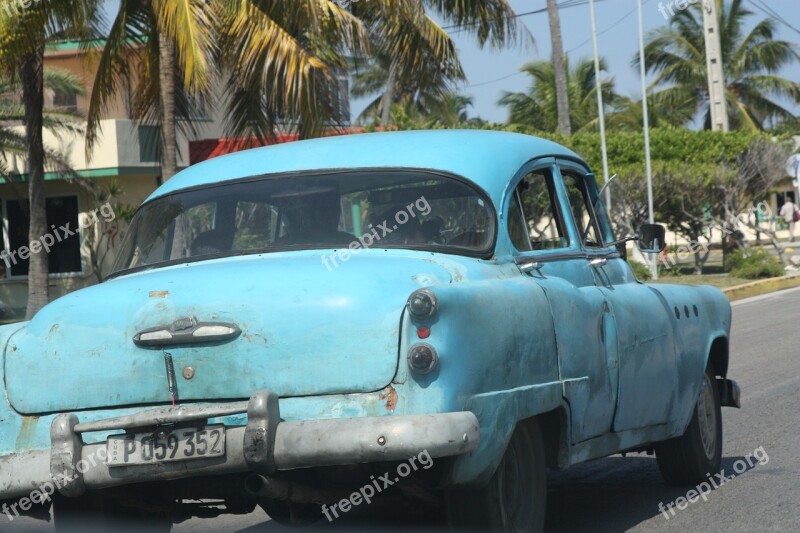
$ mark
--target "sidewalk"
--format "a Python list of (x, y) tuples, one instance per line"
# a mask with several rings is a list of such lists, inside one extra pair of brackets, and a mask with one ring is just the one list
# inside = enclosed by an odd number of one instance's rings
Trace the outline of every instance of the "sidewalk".
[(800, 287), (800, 270), (795, 270), (789, 271), (787, 268), (787, 275), (779, 277), (760, 280), (724, 289), (722, 290), (728, 297), (730, 301), (734, 301), (773, 292), (798, 287)]

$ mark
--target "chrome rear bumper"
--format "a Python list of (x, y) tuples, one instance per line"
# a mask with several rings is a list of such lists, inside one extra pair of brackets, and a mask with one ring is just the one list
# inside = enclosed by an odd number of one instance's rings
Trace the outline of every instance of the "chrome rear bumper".
[[(252, 471), (261, 474), (269, 474), (278, 470), (399, 460), (404, 460), (424, 450), (433, 458), (456, 455), (475, 450), (479, 440), (478, 420), (472, 412), (295, 421), (280, 421), (278, 396), (268, 391), (257, 391), (249, 401), (220, 405), (183, 406), (147, 410), (128, 416), (83, 423), (73, 414), (62, 414), (55, 418), (51, 427), (51, 449), (21, 453), (0, 458), (0, 499), (24, 496), (43, 488), (73, 497), (80, 496), (87, 490), (144, 482)], [(193, 423), (204, 424), (208, 419), (244, 413), (248, 416), (247, 426), (227, 426), (225, 457), (146, 465), (109, 467), (105, 464), (106, 443), (84, 444), (80, 435), (97, 431), (140, 431), (167, 425)]]

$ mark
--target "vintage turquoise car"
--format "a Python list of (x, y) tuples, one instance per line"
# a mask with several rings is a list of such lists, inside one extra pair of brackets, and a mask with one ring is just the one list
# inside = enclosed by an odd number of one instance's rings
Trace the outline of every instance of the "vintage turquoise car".
[[(57, 525), (81, 509), (116, 515), (132, 510), (175, 520), (212, 510), (242, 514), (261, 504), (275, 520), (294, 523), (341, 515), (379, 493), (412, 484), (442, 495), (453, 523), (520, 531), (541, 529), (545, 515), (546, 471), (625, 451), (654, 451), (667, 482), (694, 484), (719, 469), (722, 447), (721, 406), (739, 406), (739, 388), (727, 378), (731, 306), (716, 288), (644, 284), (636, 279), (613, 232), (593, 173), (575, 153), (553, 142), (511, 133), (472, 131), (366, 133), (236, 152), (188, 168), (161, 186), (137, 209), (108, 280), (53, 301), (28, 322), (0, 327), (2, 399), (0, 403), (0, 510), (10, 518), (53, 502)], [(661, 250), (665, 229), (647, 225), (639, 245), (652, 253)]]

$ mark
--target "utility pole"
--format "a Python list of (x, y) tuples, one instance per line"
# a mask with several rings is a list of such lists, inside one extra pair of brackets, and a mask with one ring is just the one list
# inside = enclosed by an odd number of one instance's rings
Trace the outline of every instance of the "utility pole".
[[(602, 91), (602, 85), (599, 56), (594, 0), (589, 0), (594, 52), (594, 63), (599, 125), (601, 143), (601, 147), (603, 170), (603, 183), (606, 184), (609, 178), (609, 174), (607, 150), (604, 116), (604, 109)], [(607, 187), (605, 196), (606, 208), (609, 216), (611, 208), (611, 190)]]
[(713, 131), (729, 132), (729, 125), (726, 100), (726, 85), (723, 70), (719, 28), (718, 4), (716, 0), (703, 0), (703, 21), (709, 95), (711, 126)]
[[(638, 0), (637, 3), (639, 23), (639, 36), (640, 74), (642, 89), (643, 129), (644, 138), (646, 173), (647, 192), (648, 208), (648, 223), (654, 224), (654, 208), (652, 178), (652, 170), (649, 131), (649, 114), (647, 94), (644, 36), (643, 4), (642, 0)], [(653, 256), (650, 266), (654, 281), (658, 279), (658, 267), (657, 256)]]
[(546, 0), (551, 38), (552, 60), (554, 70), (556, 91), (558, 126), (560, 133), (568, 138), (571, 134), (571, 130), (567, 80), (565, 65), (565, 61), (558, 8), (556, 0)]

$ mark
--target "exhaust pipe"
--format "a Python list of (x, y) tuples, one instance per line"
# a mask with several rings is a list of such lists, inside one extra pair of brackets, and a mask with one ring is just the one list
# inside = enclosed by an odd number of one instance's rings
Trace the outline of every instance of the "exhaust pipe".
[(245, 479), (245, 490), (250, 494), (257, 497), (280, 501), (299, 503), (311, 503), (321, 505), (342, 499), (347, 494), (344, 492), (332, 491), (320, 489), (306, 485), (294, 483), (281, 479), (253, 474)]

